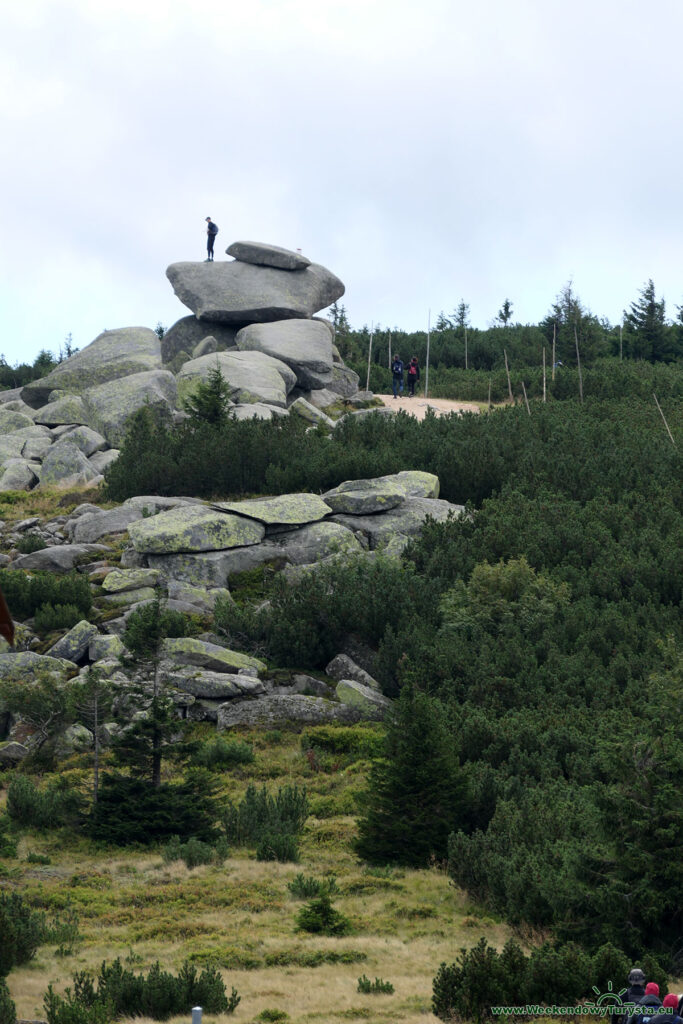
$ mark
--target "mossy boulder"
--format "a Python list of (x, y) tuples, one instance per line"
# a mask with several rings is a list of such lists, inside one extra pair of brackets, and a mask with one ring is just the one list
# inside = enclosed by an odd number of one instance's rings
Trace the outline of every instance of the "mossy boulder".
[(86, 659), (91, 641), (98, 633), (97, 627), (86, 620), (81, 620), (74, 626), (49, 649), (48, 655), (53, 658), (63, 659), (78, 664), (83, 663)]
[(406, 489), (401, 483), (390, 477), (344, 482), (337, 487), (325, 493), (322, 498), (335, 513), (344, 513), (350, 515), (365, 515), (369, 513), (384, 512), (401, 505), (406, 500)]
[(38, 409), (34, 416), (34, 422), (39, 425), (43, 425), (47, 427), (54, 427), (72, 424), (86, 424), (88, 420), (88, 414), (82, 398), (76, 395), (67, 394)]
[(124, 439), (129, 418), (143, 406), (169, 413), (177, 406), (177, 393), (175, 377), (168, 371), (160, 369), (137, 373), (89, 389), (83, 394), (88, 416), (88, 425), (99, 431), (110, 445), (118, 447)]
[(321, 410), (316, 407), (302, 397), (298, 397), (289, 407), (290, 413), (297, 415), (313, 425), (323, 425), (330, 428), (334, 427), (334, 421)]
[(376, 719), (383, 719), (391, 706), (391, 701), (376, 690), (365, 685), (355, 680), (347, 679), (338, 682), (335, 691), (337, 699), (342, 703), (358, 709), (364, 717)]
[(240, 652), (230, 650), (211, 643), (194, 638), (182, 637), (184, 638), (169, 638), (163, 641), (163, 654), (165, 659), (176, 664), (189, 665), (214, 671), (232, 673), (248, 668), (255, 669), (259, 672), (263, 672), (267, 669), (263, 662)]
[(152, 587), (142, 587), (135, 589), (127, 590), (120, 592), (105, 595), (101, 599), (103, 603), (110, 607), (124, 606), (154, 600), (157, 595), (156, 590)]
[(20, 412), (10, 411), (4, 408), (0, 408), (0, 435), (4, 435), (23, 428), (28, 428), (34, 425), (33, 419), (29, 416)]
[(88, 654), (90, 661), (94, 662), (107, 661), (113, 661), (121, 656), (125, 650), (124, 644), (117, 635), (105, 635), (97, 634), (91, 638)]
[(47, 672), (53, 675), (61, 676), (74, 671), (74, 664), (66, 659), (37, 654), (31, 651), (23, 651), (21, 652), (8, 652), (0, 653), (0, 678), (27, 680), (34, 678), (41, 672)]
[(262, 499), (250, 499), (234, 502), (216, 502), (211, 507), (228, 512), (232, 512), (258, 520), (268, 526), (287, 525), (296, 526), (321, 520), (330, 514), (330, 508), (318, 495), (306, 493), (297, 493)]
[(187, 362), (179, 372), (177, 380), (179, 400), (184, 401), (194, 394), (200, 382), (208, 379), (210, 373), (218, 367), (230, 388), (230, 397), (239, 402), (260, 402), (285, 408), (287, 395), (296, 384), (296, 376), (286, 363), (261, 352), (247, 352), (232, 351), (212, 353)]
[(81, 450), (73, 442), (58, 440), (48, 451), (43, 461), (40, 473), (40, 487), (76, 487), (86, 484), (95, 479), (98, 475)]
[(115, 569), (108, 573), (102, 582), (102, 587), (106, 592), (111, 594), (133, 590), (145, 587), (158, 587), (161, 575), (157, 569), (133, 568), (131, 569)]
[(149, 518), (139, 520), (129, 526), (129, 535), (136, 551), (157, 554), (214, 551), (258, 544), (265, 536), (265, 527), (256, 521), (203, 506), (178, 506)]

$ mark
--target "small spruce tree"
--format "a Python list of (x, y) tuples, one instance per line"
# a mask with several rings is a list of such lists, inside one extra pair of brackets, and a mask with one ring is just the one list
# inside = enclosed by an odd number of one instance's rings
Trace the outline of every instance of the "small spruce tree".
[(214, 425), (220, 425), (227, 420), (229, 413), (230, 386), (223, 375), (217, 361), (216, 367), (211, 370), (206, 380), (200, 381), (194, 393), (185, 400), (184, 405), (192, 420), (198, 423), (208, 423)]
[(389, 721), (383, 757), (372, 764), (364, 803), (364, 811), (358, 823), (359, 834), (355, 849), (363, 859), (376, 863), (396, 862), (417, 866), (425, 866), (431, 857), (446, 858), (448, 834), (459, 826), (465, 799), (463, 779), (450, 735), (444, 721), (444, 709), (440, 702), (408, 685), (402, 691)]

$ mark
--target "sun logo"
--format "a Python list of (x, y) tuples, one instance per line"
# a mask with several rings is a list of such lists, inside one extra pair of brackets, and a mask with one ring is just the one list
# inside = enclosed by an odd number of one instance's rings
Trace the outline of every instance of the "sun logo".
[(609, 980), (607, 987), (607, 991), (603, 993), (595, 986), (592, 987), (597, 996), (595, 1003), (596, 1006), (622, 1006), (622, 996), (626, 993), (627, 989), (623, 988), (618, 993), (613, 991), (613, 984)]

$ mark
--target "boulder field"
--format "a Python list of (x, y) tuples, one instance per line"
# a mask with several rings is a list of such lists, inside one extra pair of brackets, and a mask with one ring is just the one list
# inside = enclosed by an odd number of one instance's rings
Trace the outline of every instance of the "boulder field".
[[(29, 680), (45, 670), (57, 679), (85, 672), (93, 664), (115, 684), (126, 685), (126, 670), (118, 659), (125, 652), (121, 639), (129, 613), (146, 602), (162, 596), (169, 608), (200, 617), (209, 628), (217, 600), (229, 600), (232, 576), (261, 565), (303, 580), (319, 566), (340, 558), (398, 557), (410, 538), (419, 534), (428, 516), (440, 522), (464, 509), (439, 498), (439, 478), (426, 472), (407, 471), (375, 479), (348, 481), (322, 495), (303, 493), (240, 501), (204, 502), (194, 498), (137, 496), (107, 511), (87, 503), (45, 522), (36, 516), (5, 526), (0, 534), (0, 565), (7, 569), (61, 573), (75, 569), (89, 577), (95, 603), (94, 622), (80, 621), (41, 655), (33, 649), (0, 652), (0, 675)], [(347, 722), (382, 718), (390, 704), (371, 675), (372, 657), (350, 645), (327, 666), (325, 678), (279, 672), (273, 677), (262, 659), (230, 649), (218, 635), (207, 632), (198, 636), (165, 640), (160, 674), (172, 691), (179, 716), (216, 723), (219, 730), (250, 724)], [(0, 765), (14, 763), (31, 747), (24, 723), (12, 720), (0, 710)], [(47, 547), (22, 556), (15, 545), (28, 535), (42, 539)], [(28, 623), (19, 626), (25, 648), (40, 646)]]
[(165, 410), (178, 421), (184, 416), (184, 403), (218, 366), (230, 389), (230, 404), (234, 418), (270, 419), (284, 415), (299, 415), (308, 422), (332, 428), (341, 415), (359, 413), (376, 403), (371, 393), (360, 391), (358, 375), (344, 365), (334, 344), (334, 326), (314, 315), (344, 295), (344, 285), (331, 271), (296, 252), (262, 243), (241, 241), (231, 244), (226, 251), (234, 259), (208, 263), (174, 262), (166, 272), (177, 296), (194, 314), (180, 319), (161, 336), (146, 326), (134, 326), (108, 330), (42, 378), (12, 391), (0, 392), (0, 491), (52, 487), (75, 487), (99, 482), (107, 466), (117, 458), (131, 415), (144, 405)]

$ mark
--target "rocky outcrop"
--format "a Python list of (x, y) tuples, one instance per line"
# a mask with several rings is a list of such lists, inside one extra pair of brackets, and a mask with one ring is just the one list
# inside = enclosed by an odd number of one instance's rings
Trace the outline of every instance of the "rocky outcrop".
[(334, 692), (341, 703), (358, 710), (364, 718), (374, 718), (378, 720), (383, 719), (391, 706), (391, 701), (373, 688), (366, 686), (355, 680), (348, 679), (339, 681)]
[(81, 450), (73, 442), (60, 440), (49, 449), (41, 465), (40, 474), (41, 485), (45, 487), (76, 487), (89, 483), (98, 477), (97, 473)]
[(178, 298), (201, 320), (229, 324), (250, 322), (259, 323), (295, 318), (308, 318), (338, 300), (344, 293), (343, 283), (326, 268), (314, 263), (300, 270), (285, 270), (237, 261), (230, 263), (176, 263), (169, 266), (166, 273)]
[(148, 405), (153, 409), (171, 412), (177, 405), (177, 388), (175, 379), (172, 373), (159, 369), (129, 375), (122, 379), (106, 383), (88, 390), (83, 397), (88, 414), (88, 423), (102, 433), (110, 445), (119, 446), (125, 435), (127, 423), (131, 415), (144, 405)]
[(165, 332), (161, 342), (161, 356), (164, 364), (170, 363), (180, 352), (193, 353), (196, 347), (210, 335), (214, 338), (217, 350), (224, 351), (235, 347), (235, 338), (242, 325), (207, 324), (192, 316), (186, 316), (177, 321), (171, 328)]
[(265, 528), (254, 520), (201, 506), (182, 506), (130, 524), (128, 532), (136, 551), (155, 554), (210, 551), (258, 544), (265, 536)]
[(239, 241), (231, 244), (225, 251), (236, 260), (256, 265), (288, 270), (301, 270), (311, 265), (311, 261), (300, 253), (277, 246), (257, 242), (245, 241)]
[(340, 722), (349, 723), (360, 721), (365, 716), (359, 708), (334, 702), (323, 698), (298, 694), (290, 695), (272, 695), (252, 700), (226, 703), (219, 707), (217, 713), (217, 728), (223, 730), (244, 726), (251, 727), (256, 726), (270, 728), (291, 725), (314, 725)]
[(260, 402), (284, 408), (288, 394), (296, 384), (296, 376), (286, 363), (260, 352), (242, 352), (237, 351), (211, 354), (186, 362), (178, 375), (178, 392), (181, 399), (185, 399), (194, 393), (199, 382), (207, 379), (212, 371), (218, 367), (230, 388), (232, 400), (243, 403)]
[(331, 381), (333, 368), (332, 339), (326, 326), (318, 321), (294, 319), (267, 324), (255, 324), (244, 328), (237, 334), (236, 343), (240, 351), (259, 351), (285, 362), (294, 371), (298, 385), (303, 388), (322, 387), (327, 379)]

